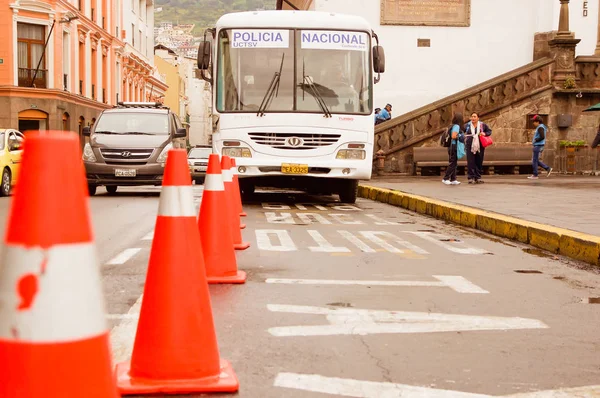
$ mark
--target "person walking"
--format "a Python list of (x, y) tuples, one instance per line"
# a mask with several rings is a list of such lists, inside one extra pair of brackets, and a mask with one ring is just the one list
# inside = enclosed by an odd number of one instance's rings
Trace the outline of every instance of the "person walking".
[(456, 178), (458, 157), (457, 150), (458, 142), (464, 142), (464, 136), (460, 128), (463, 125), (464, 121), (462, 113), (455, 113), (452, 121), (452, 125), (450, 133), (451, 137), (451, 143), (448, 148), (449, 160), (449, 164), (442, 182), (447, 185), (458, 185), (461, 183)]
[(487, 124), (480, 121), (478, 112), (472, 112), (470, 120), (464, 127), (465, 135), (465, 141), (467, 161), (468, 184), (475, 184), (484, 183), (481, 177), (483, 173), (483, 165), (485, 149), (481, 144), (479, 137), (480, 135), (490, 136), (492, 131)]
[(548, 130), (546, 125), (544, 125), (542, 117), (536, 114), (531, 119), (536, 130), (532, 141), (533, 149), (532, 163), (533, 173), (531, 176), (527, 177), (529, 179), (538, 179), (538, 168), (540, 167), (547, 171), (547, 177), (549, 177), (553, 169), (549, 166), (543, 163), (539, 158), (540, 154), (543, 152), (545, 144), (547, 138), (547, 134)]

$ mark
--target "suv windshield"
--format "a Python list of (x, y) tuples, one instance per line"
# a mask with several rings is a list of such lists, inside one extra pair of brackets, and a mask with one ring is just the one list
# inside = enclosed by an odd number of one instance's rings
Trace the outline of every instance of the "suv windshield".
[(119, 112), (106, 112), (96, 121), (95, 132), (99, 134), (106, 133), (120, 134), (137, 133), (157, 135), (169, 135), (169, 119), (167, 113)]
[(188, 155), (188, 158), (205, 158), (207, 159), (212, 152), (212, 148), (193, 148), (195, 149), (191, 149)]

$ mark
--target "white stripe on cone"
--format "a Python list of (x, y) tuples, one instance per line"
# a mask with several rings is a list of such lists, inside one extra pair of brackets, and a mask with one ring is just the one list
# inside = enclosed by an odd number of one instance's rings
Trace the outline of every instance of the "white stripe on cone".
[(231, 171), (232, 177), (233, 179), (233, 176), (238, 175), (240, 174), (237, 171), (237, 166), (231, 166), (230, 173)]
[(193, 194), (193, 189), (191, 185), (187, 186), (163, 186), (160, 198), (158, 216), (176, 217), (195, 217), (196, 213), (195, 210)]
[(233, 181), (232, 174), (230, 169), (223, 169), (222, 171), (223, 181), (226, 182), (231, 182)]
[(204, 190), (207, 191), (223, 191), (225, 190), (224, 185), (223, 178), (221, 174), (206, 174), (205, 179), (204, 186)]
[(94, 243), (57, 245), (47, 250), (13, 245), (5, 245), (4, 263), (0, 268), (0, 338), (18, 341), (47, 342), (63, 342), (94, 337), (107, 332), (108, 328), (106, 323), (104, 301)]

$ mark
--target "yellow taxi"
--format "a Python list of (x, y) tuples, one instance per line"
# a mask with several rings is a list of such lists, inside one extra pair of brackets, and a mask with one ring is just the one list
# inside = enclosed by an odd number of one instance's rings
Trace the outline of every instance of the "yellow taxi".
[(20, 167), (23, 150), (24, 135), (16, 129), (0, 129), (0, 166), (2, 170), (2, 175), (0, 185), (0, 196), (6, 196), (10, 195), (12, 187), (16, 184)]

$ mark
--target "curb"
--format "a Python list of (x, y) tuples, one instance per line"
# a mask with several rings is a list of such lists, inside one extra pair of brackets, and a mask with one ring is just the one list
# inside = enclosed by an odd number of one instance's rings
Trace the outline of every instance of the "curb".
[(469, 207), (393, 190), (364, 185), (358, 185), (358, 196), (364, 198), (404, 208), (418, 213), (423, 214), (505, 238), (513, 240), (590, 264), (600, 266), (600, 237), (538, 223), (523, 220), (513, 217)]

